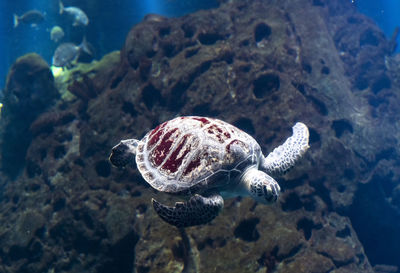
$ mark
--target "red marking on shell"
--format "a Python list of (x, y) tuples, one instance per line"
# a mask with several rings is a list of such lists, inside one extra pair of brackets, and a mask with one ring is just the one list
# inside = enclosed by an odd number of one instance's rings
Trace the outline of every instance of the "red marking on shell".
[(200, 157), (196, 157), (198, 158), (193, 159), (187, 166), (183, 173), (184, 177), (185, 176), (190, 173), (201, 164)]
[(164, 132), (164, 128), (167, 122), (165, 122), (160, 125), (159, 125), (154, 129), (153, 129), (149, 135), (148, 148), (149, 149), (150, 149), (156, 144), (163, 133)]
[(217, 125), (216, 124), (212, 124), (207, 128), (206, 132), (211, 135), (214, 135), (220, 143), (224, 143), (224, 141), (230, 138), (230, 133), (222, 129)]
[[(170, 151), (171, 146), (174, 141), (170, 138), (174, 132), (175, 133), (178, 129), (179, 128), (173, 128), (173, 129), (165, 133), (164, 136), (161, 141), (154, 149), (151, 153), (151, 158), (155, 166), (159, 166), (164, 160), (169, 153)], [(179, 135), (174, 136), (178, 138)]]
[(207, 118), (201, 117), (193, 117), (192, 119), (199, 121), (202, 123), (202, 126), (210, 123), (210, 122)]
[[(176, 148), (171, 154), (170, 156), (162, 166), (162, 169), (170, 171), (171, 173), (175, 173), (181, 165), (184, 158), (190, 151), (191, 146), (190, 144), (186, 145), (186, 147), (185, 145), (188, 138), (191, 135), (187, 134), (182, 137), (182, 138), (180, 142)], [(185, 146), (185, 150), (184, 150), (182, 154), (178, 159), (178, 156), (180, 152), (184, 146)]]

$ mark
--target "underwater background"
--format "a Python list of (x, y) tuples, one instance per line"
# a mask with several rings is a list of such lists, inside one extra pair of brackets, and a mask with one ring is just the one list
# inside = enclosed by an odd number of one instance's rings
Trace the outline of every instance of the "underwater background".
[[(201, 9), (217, 7), (219, 3), (215, 0), (195, 1), (184, 1), (180, 0), (164, 1), (157, 0), (145, 1), (129, 0), (105, 1), (64, 1), (67, 6), (77, 6), (87, 11), (91, 23), (85, 28), (73, 27), (66, 17), (59, 14), (59, 2), (55, 0), (51, 1), (43, 0), (36, 1), (27, 0), (5, 1), (0, 2), (1, 37), (1, 50), (0, 85), (4, 86), (6, 75), (11, 64), (20, 56), (29, 52), (38, 52), (49, 64), (57, 46), (55, 42), (50, 39), (50, 30), (55, 25), (60, 25), (64, 27), (65, 35), (63, 42), (73, 42), (79, 44), (84, 34), (95, 48), (95, 56), (98, 58), (114, 50), (119, 50), (127, 34), (132, 26), (141, 21), (146, 14), (150, 13), (161, 14), (170, 17), (177, 17)], [(13, 24), (13, 14), (21, 15), (32, 9), (45, 13), (45, 20), (36, 27), (31, 28), (30, 24), (20, 26), (14, 29)]]
[[(63, 1), (16, 1), (0, 1), (0, 83), (1, 87), (0, 152), (0, 272), (232, 272), (400, 272), (400, 62), (398, 30), (400, 23), (400, 2), (395, 0), (375, 1), (328, 0), (124, 1), (67, 0)], [(295, 121), (303, 121), (310, 129), (310, 149), (294, 169), (281, 177), (276, 177), (282, 191), (278, 202), (267, 207), (246, 196), (225, 200), (224, 210), (211, 223), (182, 230), (166, 224), (155, 213), (151, 204), (151, 197), (172, 205), (180, 198), (153, 190), (144, 180), (136, 168), (114, 169), (108, 160), (112, 147), (122, 139), (140, 138), (161, 123), (181, 115), (193, 115), (214, 117), (235, 125), (255, 138), (266, 155), (286, 140)]]
[[(105, 54), (114, 50), (119, 50), (130, 28), (141, 20), (147, 13), (154, 13), (172, 17), (181, 16), (199, 9), (206, 9), (218, 6), (218, 1), (214, 0), (201, 1), (173, 0), (132, 1), (122, 0), (93, 2), (87, 1), (71, 1), (65, 2), (71, 6), (76, 5), (88, 10), (92, 22), (85, 31), (69, 28), (66, 38), (76, 43), (81, 43), (82, 34), (86, 35), (96, 49), (96, 57), (99, 58)], [(1, 1), (0, 6), (0, 18), (1, 22), (0, 31), (1, 52), (0, 57), (0, 86), (4, 86), (7, 73), (9, 68), (16, 58), (29, 52), (38, 52), (46, 61), (51, 62), (51, 58), (56, 46), (54, 42), (49, 39), (49, 32), (52, 26), (65, 23), (65, 19), (59, 15), (59, 4), (57, 0), (51, 1), (41, 0), (37, 1), (23, 0), (16, 1)], [(383, 31), (387, 37), (391, 37), (396, 26), (400, 25), (400, 19), (398, 15), (400, 11), (400, 3), (396, 0), (372, 1), (368, 0), (356, 1), (348, 0), (361, 12), (372, 18)], [(32, 29), (29, 25), (14, 31), (12, 15), (16, 14), (20, 15), (33, 8), (46, 13), (46, 20), (38, 29)]]

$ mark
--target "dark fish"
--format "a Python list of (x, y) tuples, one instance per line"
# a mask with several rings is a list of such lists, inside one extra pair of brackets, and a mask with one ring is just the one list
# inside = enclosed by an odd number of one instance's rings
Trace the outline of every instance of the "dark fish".
[(59, 1), (59, 5), (60, 13), (61, 14), (65, 13), (73, 19), (73, 26), (77, 26), (81, 25), (83, 26), (87, 26), (89, 22), (89, 20), (87, 16), (84, 11), (77, 7), (72, 6), (70, 7), (64, 7), (62, 1)]
[(88, 46), (85, 37), (80, 45), (76, 45), (72, 43), (63, 43), (58, 46), (53, 56), (52, 61), (53, 66), (60, 67), (68, 67), (72, 65), (73, 63), (77, 61), (82, 51), (86, 52), (90, 55), (92, 55), (92, 53)]
[(44, 20), (44, 16), (40, 11), (36, 10), (30, 10), (23, 14), (24, 15), (19, 16), (15, 14), (14, 15), (14, 28), (15, 28), (20, 24), (18, 23), (30, 24), (31, 26), (35, 26), (40, 23)]

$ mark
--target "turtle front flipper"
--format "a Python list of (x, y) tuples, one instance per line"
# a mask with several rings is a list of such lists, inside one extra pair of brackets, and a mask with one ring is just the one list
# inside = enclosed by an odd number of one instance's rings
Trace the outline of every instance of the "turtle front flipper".
[(132, 139), (126, 139), (128, 140), (124, 140), (120, 141), (120, 143), (113, 147), (109, 159), (112, 164), (117, 167), (125, 167), (127, 164), (132, 163), (135, 161), (136, 149), (138, 145), (139, 141), (140, 140)]
[(301, 122), (297, 122), (293, 127), (293, 135), (287, 139), (284, 143), (273, 150), (265, 159), (261, 167), (266, 170), (268, 174), (275, 175), (281, 175), (287, 171), (302, 157), (309, 147), (309, 132), (307, 126)]
[(153, 206), (158, 215), (166, 222), (172, 225), (179, 227), (186, 227), (205, 224), (211, 221), (216, 217), (223, 207), (224, 202), (222, 197), (220, 195), (216, 194), (209, 197), (204, 197), (197, 194), (192, 197), (186, 202), (176, 202), (174, 207), (165, 206), (154, 199), (152, 199)]

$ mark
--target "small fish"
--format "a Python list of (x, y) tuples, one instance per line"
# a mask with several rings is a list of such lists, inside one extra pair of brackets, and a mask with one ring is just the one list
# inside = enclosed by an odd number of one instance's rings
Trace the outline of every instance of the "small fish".
[(161, 22), (166, 21), (167, 18), (161, 15), (152, 13), (148, 13), (150, 14), (145, 15), (143, 19), (144, 21), (155, 22)]
[(58, 46), (53, 56), (52, 61), (53, 66), (60, 67), (69, 67), (78, 60), (79, 57), (82, 51), (86, 52), (90, 55), (93, 55), (92, 54), (91, 50), (90, 50), (85, 37), (84, 37), (82, 42), (80, 45), (76, 45), (72, 43), (63, 43)]
[(44, 16), (40, 11), (36, 10), (30, 10), (23, 14), (24, 15), (19, 16), (16, 14), (14, 14), (14, 28), (18, 27), (18, 26), (20, 23), (29, 24), (34, 27), (35, 26), (40, 23), (44, 20)]
[(51, 29), (50, 34), (50, 36), (51, 40), (57, 43), (59, 41), (64, 37), (64, 33), (63, 29), (59, 26), (55, 26)]
[(63, 14), (64, 13), (71, 17), (73, 20), (73, 26), (78, 26), (82, 25), (83, 26), (87, 26), (89, 22), (89, 20), (87, 16), (84, 11), (77, 7), (72, 6), (70, 7), (64, 7), (64, 6), (61, 0), (59, 2), (59, 10), (60, 14)]

